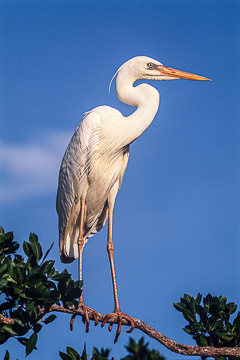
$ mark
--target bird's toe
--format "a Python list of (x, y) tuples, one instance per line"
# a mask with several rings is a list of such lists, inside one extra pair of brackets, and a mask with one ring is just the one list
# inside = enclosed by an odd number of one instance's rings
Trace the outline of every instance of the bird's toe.
[[(128, 333), (132, 332), (135, 326), (132, 318), (128, 315), (121, 312), (121, 310), (117, 310), (105, 316), (101, 326), (102, 327), (108, 322), (111, 320), (112, 320), (115, 322), (117, 322), (117, 328), (116, 335), (114, 341), (114, 343), (116, 343), (118, 339), (121, 332), (121, 328), (123, 320), (126, 320), (131, 326), (131, 328), (127, 331)], [(110, 332), (112, 329), (112, 323), (111, 322), (108, 328)]]

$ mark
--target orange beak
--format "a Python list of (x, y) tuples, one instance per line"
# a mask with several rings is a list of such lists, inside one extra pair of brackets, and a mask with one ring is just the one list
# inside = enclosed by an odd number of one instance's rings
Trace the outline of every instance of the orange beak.
[(177, 79), (198, 80), (201, 81), (212, 81), (212, 80), (205, 77), (190, 73), (179, 70), (172, 68), (160, 65), (158, 65), (157, 68), (160, 71), (161, 75), (171, 77)]

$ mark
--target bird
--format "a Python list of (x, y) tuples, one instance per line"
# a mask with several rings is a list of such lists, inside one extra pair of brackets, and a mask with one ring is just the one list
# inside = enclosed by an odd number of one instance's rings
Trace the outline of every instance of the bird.
[[(131, 326), (129, 332), (133, 331), (134, 325), (132, 318), (120, 310), (113, 254), (114, 249), (112, 236), (113, 218), (113, 211), (116, 197), (119, 191), (128, 162), (130, 146), (151, 124), (159, 108), (160, 95), (156, 89), (147, 83), (143, 83), (133, 86), (137, 80), (174, 80), (181, 79), (205, 81), (210, 79), (194, 74), (168, 67), (158, 61), (146, 56), (136, 56), (122, 64), (114, 75), (116, 94), (120, 101), (136, 108), (134, 112), (126, 117), (118, 110), (109, 106), (99, 106), (85, 113), (66, 150), (61, 164), (59, 174), (56, 206), (58, 215), (60, 256), (62, 263), (70, 263), (78, 258), (78, 274), (79, 280), (83, 280), (82, 265), (83, 249), (89, 238), (101, 230), (108, 219), (107, 249), (111, 270), (114, 299), (114, 310), (103, 318), (102, 326), (114, 320), (117, 324), (117, 330), (114, 342), (118, 339), (121, 331), (122, 319), (126, 320)], [(93, 317), (97, 325), (98, 321), (96, 311), (85, 305), (82, 292), (77, 305), (84, 311), (84, 318), (86, 322), (86, 331), (89, 331), (89, 312)]]

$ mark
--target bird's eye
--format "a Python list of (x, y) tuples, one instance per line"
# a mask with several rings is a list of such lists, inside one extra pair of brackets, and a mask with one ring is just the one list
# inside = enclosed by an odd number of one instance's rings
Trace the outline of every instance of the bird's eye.
[(147, 64), (148, 68), (153, 68), (154, 66), (154, 64), (150, 62), (150, 63)]

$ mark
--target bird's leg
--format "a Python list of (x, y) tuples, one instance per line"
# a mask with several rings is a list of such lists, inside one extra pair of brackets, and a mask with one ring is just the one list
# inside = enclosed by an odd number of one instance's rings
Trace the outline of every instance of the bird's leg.
[[(130, 323), (131, 327), (127, 332), (130, 333), (133, 329), (135, 326), (131, 317), (126, 314), (122, 313), (120, 309), (118, 295), (117, 287), (115, 270), (113, 254), (114, 248), (112, 238), (112, 231), (113, 211), (113, 207), (109, 207), (108, 212), (108, 230), (107, 249), (109, 257), (112, 279), (114, 298), (115, 307), (113, 312), (105, 316), (101, 326), (103, 327), (109, 320), (113, 318), (117, 320), (118, 326), (116, 334), (114, 341), (114, 343), (116, 343), (120, 334), (121, 330), (122, 319), (126, 320)], [(112, 324), (110, 324), (109, 327), (109, 331), (113, 330), (112, 329)]]
[[(85, 208), (85, 204), (83, 200), (81, 202), (80, 221), (80, 225), (78, 243), (78, 255), (79, 259), (78, 264), (79, 276), (79, 280), (82, 281), (83, 280), (82, 273), (82, 258), (84, 243), (83, 232), (84, 212)], [(86, 322), (86, 332), (90, 331), (89, 330), (89, 317), (88, 312), (92, 313), (96, 325), (98, 324), (98, 320), (96, 311), (86, 306), (83, 300), (83, 294), (82, 291), (78, 302), (78, 308), (84, 310), (84, 322)], [(72, 331), (75, 317), (75, 315), (73, 315), (70, 324), (70, 328)]]
[(112, 280), (114, 297), (115, 307), (114, 311), (116, 311), (120, 310), (118, 295), (116, 279), (115, 268), (113, 255), (114, 247), (112, 239), (112, 227), (113, 209), (109, 207), (108, 229), (108, 232), (107, 249), (109, 257), (110, 264), (111, 270)]
[[(80, 219), (80, 225), (78, 241), (78, 255), (79, 259), (78, 264), (79, 276), (79, 280), (81, 281), (83, 280), (82, 275), (82, 256), (84, 244), (83, 233), (84, 212), (85, 208), (85, 204), (83, 200), (81, 202)], [(82, 295), (82, 293), (80, 297), (81, 299)]]

